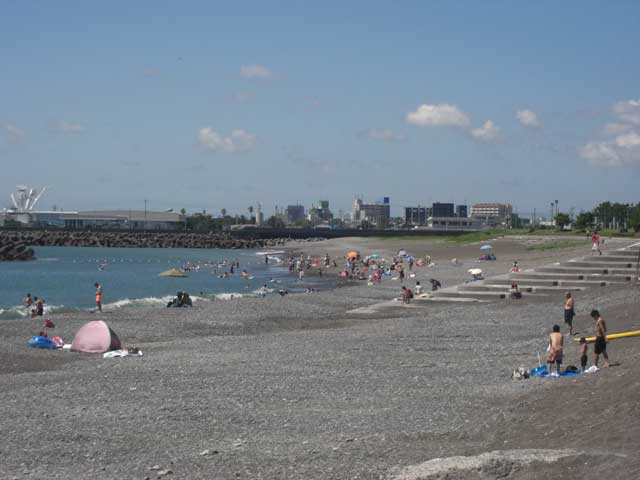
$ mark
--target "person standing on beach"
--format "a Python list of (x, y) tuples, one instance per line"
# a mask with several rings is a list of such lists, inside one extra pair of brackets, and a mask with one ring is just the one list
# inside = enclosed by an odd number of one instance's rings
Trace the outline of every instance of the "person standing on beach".
[(596, 334), (595, 332), (594, 355), (594, 364), (597, 368), (600, 354), (602, 354), (605, 360), (605, 368), (609, 367), (609, 359), (607, 351), (607, 347), (606, 334), (607, 330), (605, 321), (601, 316), (598, 310), (592, 310), (590, 315), (596, 322), (595, 326)]
[(559, 325), (553, 325), (553, 331), (549, 337), (549, 354), (547, 360), (547, 374), (551, 375), (551, 370), (555, 362), (556, 365), (556, 370), (558, 375), (560, 374), (560, 370), (563, 358), (563, 337), (560, 331)]
[(94, 285), (96, 289), (95, 298), (97, 312), (98, 311), (102, 312), (102, 286), (97, 281)]
[(602, 251), (600, 249), (600, 236), (596, 228), (592, 236), (592, 244), (593, 242), (592, 249), (592, 256), (595, 251), (596, 251), (601, 255), (602, 255)]
[(566, 296), (566, 300), (564, 306), (564, 321), (569, 327), (569, 335), (573, 335), (573, 328), (572, 323), (575, 315), (574, 306), (574, 300), (571, 293), (567, 291)]

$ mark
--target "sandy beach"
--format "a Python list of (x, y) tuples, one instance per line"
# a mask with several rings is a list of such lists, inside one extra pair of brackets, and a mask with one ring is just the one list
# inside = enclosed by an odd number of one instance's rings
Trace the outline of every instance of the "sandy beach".
[[(102, 356), (30, 349), (26, 340), (41, 329), (42, 320), (2, 320), (3, 341), (0, 347), (0, 428), (0, 478), (191, 479), (432, 479), (637, 478), (640, 474), (639, 337), (610, 342), (611, 369), (571, 378), (511, 380), (513, 368), (536, 366), (538, 352), (544, 359), (548, 333), (554, 323), (562, 324), (562, 292), (510, 301), (468, 304), (415, 302), (405, 307), (398, 302), (365, 315), (355, 310), (399, 297), (400, 283), (389, 279), (373, 287), (355, 279), (316, 293), (196, 303), (192, 309), (126, 308), (101, 314), (77, 313), (50, 317), (56, 324), (55, 333), (70, 342), (78, 328), (90, 319), (104, 319), (118, 334), (126, 346), (140, 347), (144, 356), (103, 360)], [(436, 277), (445, 287), (466, 281), (468, 269), (480, 265), (486, 276), (507, 273), (514, 258), (525, 269), (590, 254), (588, 242), (567, 249), (529, 250), (530, 245), (552, 239), (508, 237), (491, 241), (499, 260), (478, 264), (479, 245), (424, 239), (342, 239), (288, 244), (290, 251), (320, 256), (340, 257), (350, 250), (390, 257), (402, 247), (418, 258), (430, 254), (436, 266), (419, 268), (406, 285)], [(611, 332), (640, 329), (640, 292), (636, 282), (575, 292), (578, 334), (593, 334), (592, 307), (601, 310)], [(567, 340), (565, 364), (579, 364), (577, 343)], [(607, 238), (604, 253), (632, 242)]]

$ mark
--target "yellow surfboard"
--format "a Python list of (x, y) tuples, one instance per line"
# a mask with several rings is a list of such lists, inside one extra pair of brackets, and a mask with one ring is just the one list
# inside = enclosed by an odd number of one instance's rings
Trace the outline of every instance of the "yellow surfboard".
[[(612, 334), (606, 336), (607, 340), (611, 340), (636, 336), (640, 336), (640, 329), (635, 331), (631, 331)], [(594, 342), (596, 337), (587, 337), (586, 340), (587, 343), (591, 343)], [(578, 338), (573, 339), (577, 342), (581, 340)]]

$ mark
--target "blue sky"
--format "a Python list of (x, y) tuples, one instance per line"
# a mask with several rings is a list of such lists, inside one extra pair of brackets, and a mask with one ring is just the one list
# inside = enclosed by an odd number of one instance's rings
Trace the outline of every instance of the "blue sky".
[(348, 210), (356, 193), (371, 201), (390, 195), (395, 214), (404, 206), (443, 201), (463, 202), (500, 201), (512, 203), (519, 212), (548, 211), (549, 202), (558, 198), (561, 210), (588, 208), (603, 200), (637, 201), (640, 176), (640, 64), (636, 59), (640, 36), (640, 1), (553, 1), (223, 2), (40, 2), (4, 0), (0, 8), (0, 195), (4, 204), (17, 183), (50, 187), (41, 206), (59, 205), (66, 209), (143, 208), (147, 198), (151, 208), (241, 212), (260, 201), (268, 214), (274, 206), (300, 202), (307, 206), (327, 197), (334, 209)]

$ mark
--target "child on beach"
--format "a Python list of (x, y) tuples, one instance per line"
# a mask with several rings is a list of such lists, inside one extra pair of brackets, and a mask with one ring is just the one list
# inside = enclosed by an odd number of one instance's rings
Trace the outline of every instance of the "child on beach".
[(579, 342), (580, 346), (580, 359), (581, 369), (584, 371), (586, 368), (588, 360), (588, 345), (585, 337), (581, 337)]

